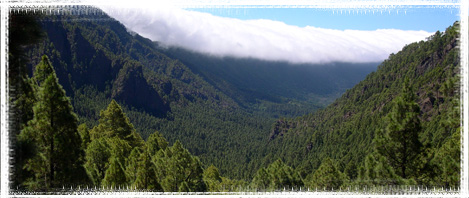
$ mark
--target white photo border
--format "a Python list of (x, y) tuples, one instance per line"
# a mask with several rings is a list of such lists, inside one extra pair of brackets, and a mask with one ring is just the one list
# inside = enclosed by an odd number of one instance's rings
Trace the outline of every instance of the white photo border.
[[(389, 0), (385, 1), (369, 0), (355, 0), (351, 1), (345, 0), (262, 0), (174, 0), (170, 2), (159, 0), (132, 0), (132, 4), (138, 3), (167, 4), (184, 8), (316, 8), (341, 10), (376, 9), (393, 10), (403, 7), (410, 8), (433, 7), (455, 7), (460, 9), (460, 37), (459, 47), (460, 51), (461, 79), (460, 96), (461, 102), (461, 179), (460, 190), (458, 194), (433, 194), (412, 195), (420, 197), (467, 197), (469, 193), (469, 166), (468, 162), (469, 154), (468, 149), (469, 141), (468, 130), (469, 109), (468, 102), (469, 94), (468, 63), (469, 59), (468, 52), (469, 23), (468, 23), (469, 1), (465, 0)], [(46, 1), (34, 0), (26, 1), (2, 0), (0, 7), (0, 36), (1, 40), (0, 69), (0, 111), (1, 133), (0, 149), (1, 153), (0, 176), (1, 174), (0, 191), (0, 197), (61, 197), (65, 195), (11, 195), (9, 191), (10, 177), (10, 147), (9, 139), (8, 86), (8, 15), (11, 6), (58, 6), (81, 5), (102, 5), (129, 4), (125, 1), (99, 0), (50, 0)], [(104, 192), (96, 194), (71, 194), (70, 197), (94, 197), (98, 195), (102, 197), (148, 197), (157, 195), (161, 197), (200, 197), (209, 194), (230, 197), (340, 197), (363, 197), (363, 195), (351, 194), (343, 194), (335, 192), (327, 193), (308, 192), (292, 193), (281, 192), (277, 193), (201, 193), (161, 193), (157, 194), (147, 193), (123, 193)], [(378, 197), (408, 197), (408, 195), (371, 195), (365, 196)]]

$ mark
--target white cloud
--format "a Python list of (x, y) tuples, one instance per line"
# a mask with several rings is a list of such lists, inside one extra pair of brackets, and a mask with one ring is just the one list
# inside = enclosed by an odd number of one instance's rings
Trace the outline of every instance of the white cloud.
[(311, 27), (300, 27), (288, 25), (282, 22), (267, 20), (243, 20), (214, 16), (209, 14), (175, 8), (156, 6), (134, 6), (130, 9), (128, 5), (122, 6), (100, 6), (105, 12), (122, 23), (131, 30), (143, 36), (168, 46), (176, 46), (217, 56), (248, 57), (274, 61), (287, 61), (293, 63), (363, 62), (379, 62), (387, 58), (389, 54), (398, 52), (407, 44), (422, 40), (432, 34), (425, 31), (408, 31), (392, 29), (381, 29), (373, 31), (347, 30), (336, 30)]

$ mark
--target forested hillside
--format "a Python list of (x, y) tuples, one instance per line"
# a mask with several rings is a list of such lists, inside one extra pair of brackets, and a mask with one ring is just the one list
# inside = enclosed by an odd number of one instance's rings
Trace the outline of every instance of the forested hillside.
[[(396, 54), (392, 54), (372, 73), (326, 108), (311, 114), (293, 119), (280, 119), (272, 125), (267, 159), (273, 160), (278, 157), (295, 167), (304, 178), (320, 166), (326, 158), (334, 159), (340, 171), (347, 174), (350, 180), (385, 180), (387, 175), (374, 175), (381, 178), (365, 178), (367, 167), (376, 160), (382, 160), (378, 156), (386, 156), (386, 152), (404, 145), (416, 145), (406, 154), (397, 154), (401, 156), (413, 156), (415, 161), (408, 165), (407, 170), (402, 171), (402, 164), (393, 166), (394, 171), (403, 178), (413, 180), (420, 184), (433, 185), (459, 185), (459, 136), (460, 132), (459, 99), (459, 52), (457, 47), (458, 25), (454, 24), (444, 32), (437, 32), (425, 41), (409, 44)], [(390, 156), (380, 163), (393, 164)], [(415, 127), (410, 130), (410, 122)], [(412, 138), (409, 134), (415, 134)]]
[(266, 113), (278, 117), (295, 117), (309, 113), (332, 102), (347, 90), (364, 78), (366, 75), (375, 70), (379, 63), (335, 63), (313, 64), (310, 63), (296, 64), (278, 61), (277, 62), (254, 59), (227, 57), (218, 57), (189, 51), (182, 48), (170, 47), (168, 48), (160, 47), (160, 51), (172, 57), (181, 61), (193, 71), (201, 76), (208, 82), (242, 106), (247, 108), (251, 111), (257, 111)]
[[(98, 119), (93, 121), (98, 124), (88, 127), (86, 123), (80, 124), (82, 117), (77, 117), (70, 98), (61, 84), (55, 68), (47, 55), (41, 56), (37, 65), (34, 65), (32, 74), (28, 75), (27, 64), (32, 62), (26, 48), (36, 43), (39, 49), (46, 38), (38, 21), (42, 16), (20, 10), (10, 16), (10, 33), (18, 33), (10, 39), (9, 68), (11, 73), (10, 96), (12, 101), (9, 105), (12, 113), (11, 141), (13, 161), (11, 193), (43, 193), (63, 191), (65, 186), (74, 190), (92, 187), (121, 188), (125, 187), (136, 190), (167, 191), (208, 191), (231, 190), (243, 183), (223, 177), (213, 165), (206, 170), (198, 157), (193, 156), (178, 140), (171, 144), (156, 130), (144, 141), (119, 104), (113, 99), (98, 109)], [(122, 67), (124, 71), (135, 71), (126, 65)], [(223, 188), (215, 186), (222, 184)], [(136, 81), (142, 83), (141, 79)]]
[[(27, 55), (30, 59), (30, 71), (34, 70), (43, 54), (48, 56), (57, 74), (60, 83), (66, 91), (79, 118), (79, 123), (85, 123), (89, 128), (98, 125), (99, 113), (113, 99), (119, 102), (140, 135), (146, 140), (157, 129), (173, 144), (178, 139), (185, 144), (192, 153), (199, 156), (205, 164), (213, 163), (224, 172), (239, 177), (247, 177), (250, 173), (246, 171), (251, 158), (260, 159), (259, 143), (268, 131), (271, 120), (267, 117), (256, 117), (240, 108), (237, 103), (205, 81), (180, 62), (170, 58), (156, 50), (154, 43), (137, 35), (132, 35), (119, 23), (98, 10), (94, 10), (100, 14), (79, 16), (63, 15), (40, 16), (39, 21), (44, 33), (43, 40), (28, 49)], [(241, 161), (246, 163), (235, 163)]]
[[(157, 129), (172, 143), (179, 140), (186, 145), (189, 151), (198, 156), (204, 164), (214, 164), (223, 173), (235, 178), (249, 179), (259, 167), (266, 152), (266, 146), (271, 123), (279, 118), (303, 115), (320, 108), (342, 93), (374, 68), (373, 64), (362, 65), (342, 64), (317, 66), (307, 65), (295, 65), (253, 60), (231, 59), (220, 60), (183, 51), (164, 50), (153, 42), (127, 30), (124, 26), (97, 9), (89, 7), (89, 12), (98, 14), (88, 15), (49, 15), (38, 18), (44, 36), (39, 43), (27, 49), (27, 55), (31, 60), (28, 67), (30, 76), (44, 54), (48, 56), (57, 74), (60, 83), (70, 98), (79, 119), (79, 123), (85, 123), (89, 127), (97, 126), (100, 112), (113, 99), (119, 102), (140, 135), (145, 139)], [(343, 73), (340, 68), (353, 66), (353, 72)]]
[[(318, 100), (328, 101), (330, 96), (344, 90), (368, 69), (341, 63), (327, 69), (298, 67), (283, 73), (279, 71), (265, 71), (270, 64), (279, 70), (287, 68), (281, 63), (225, 58), (201, 57), (186, 51), (167, 51), (151, 41), (128, 31), (123, 25), (94, 8), (87, 8), (93, 15), (46, 15), (18, 12), (10, 17), (10, 37), (9, 49), (11, 109), (15, 115), (11, 130), (14, 155), (13, 185), (19, 189), (47, 191), (59, 188), (64, 185), (83, 186), (131, 187), (135, 189), (157, 191), (196, 191), (275, 190), (286, 188), (316, 188), (330, 190), (353, 185), (380, 186), (415, 184), (430, 186), (455, 187), (459, 185), (460, 148), (459, 74), (459, 52), (457, 46), (458, 26), (457, 22), (444, 32), (437, 32), (425, 41), (409, 44), (396, 54), (392, 54), (372, 73), (325, 108), (296, 118), (286, 117), (305, 113), (300, 108), (308, 105), (307, 111), (314, 111), (322, 105)], [(304, 73), (312, 72), (323, 69), (343, 79), (337, 83), (323, 76), (308, 80)], [(328, 82), (321, 89), (312, 85), (300, 86), (302, 79), (309, 83)], [(243, 64), (238, 72), (251, 72), (252, 76), (248, 77), (235, 73), (236, 64)], [(350, 70), (348, 78), (336, 70), (345, 67)], [(287, 84), (272, 83), (272, 75)], [(218, 64), (227, 64), (227, 72), (219, 69)]]

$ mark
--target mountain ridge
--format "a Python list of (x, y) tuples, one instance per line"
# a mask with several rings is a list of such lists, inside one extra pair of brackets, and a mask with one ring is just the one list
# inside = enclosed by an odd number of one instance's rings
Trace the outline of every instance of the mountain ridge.
[[(370, 73), (367, 77), (352, 88), (348, 90), (339, 98), (327, 107), (311, 114), (287, 120), (278, 120), (272, 125), (270, 147), (281, 147), (285, 149), (277, 152), (272, 149), (272, 155), (278, 156), (289, 164), (297, 168), (303, 175), (318, 168), (322, 160), (328, 157), (337, 160), (341, 171), (346, 172), (351, 179), (355, 179), (359, 172), (358, 168), (364, 165), (365, 156), (373, 152), (376, 133), (385, 128), (386, 124), (385, 116), (390, 112), (393, 99), (399, 95), (405, 78), (409, 78), (417, 96), (417, 103), (421, 110), (419, 116), (422, 122), (423, 129), (419, 136), (420, 141), (429, 149), (429, 155), (435, 155), (443, 144), (449, 140), (452, 134), (459, 133), (458, 125), (446, 125), (447, 120), (457, 119), (458, 93), (459, 57), (457, 45), (457, 22), (443, 32), (437, 32), (426, 40), (406, 45), (400, 52), (393, 54), (378, 67), (377, 71)], [(295, 161), (295, 156), (304, 159), (300, 162)], [(427, 156), (426, 160), (431, 161), (431, 156)]]

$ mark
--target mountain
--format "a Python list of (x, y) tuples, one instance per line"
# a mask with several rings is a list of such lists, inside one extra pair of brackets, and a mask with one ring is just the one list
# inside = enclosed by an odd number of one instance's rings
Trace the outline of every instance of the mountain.
[[(192, 154), (198, 156), (203, 164), (217, 166), (222, 174), (234, 178), (250, 179), (256, 170), (263, 164), (263, 159), (267, 154), (266, 146), (272, 122), (279, 117), (289, 117), (303, 115), (322, 107), (374, 68), (372, 64), (365, 66), (348, 76), (338, 72), (345, 68), (344, 64), (329, 65), (321, 67), (299, 66), (255, 60), (248, 60), (227, 58), (219, 60), (183, 51), (164, 50), (153, 42), (129, 31), (121, 24), (95, 8), (87, 7), (91, 15), (51, 15), (39, 17), (39, 22), (44, 31), (44, 36), (41, 42), (27, 49), (27, 55), (31, 60), (28, 67), (31, 75), (43, 55), (47, 55), (54, 68), (60, 83), (65, 90), (79, 118), (79, 124), (84, 123), (91, 129), (98, 124), (100, 112), (113, 100), (119, 103), (139, 134), (145, 139), (158, 130), (171, 143), (180, 140)], [(200, 61), (192, 63), (194, 57), (200, 57)], [(310, 83), (321, 83), (316, 86)]]
[[(330, 103), (343, 93), (361, 80), (369, 73), (374, 71), (379, 63), (336, 63), (314, 64), (309, 63), (299, 64), (277, 61), (277, 62), (255, 59), (228, 57), (216, 57), (186, 50), (182, 48), (172, 47), (168, 48), (160, 47), (161, 51), (173, 58), (180, 60), (193, 71), (224, 93), (232, 98), (239, 104), (245, 108), (262, 110), (279, 115), (299, 116), (315, 110), (315, 108), (324, 106)], [(276, 112), (274, 108), (269, 108), (268, 104), (280, 104), (292, 110), (297, 109), (302, 113), (288, 112), (289, 111)], [(297, 108), (290, 104), (296, 104)]]
[[(37, 42), (37, 27), (33, 27), (26, 34), (36, 35), (29, 42), (16, 38), (9, 59), (14, 65), (21, 66), (30, 59), (28, 71), (34, 71), (34, 77), (28, 78), (22, 68), (9, 68), (23, 76), (15, 83), (23, 85), (13, 99), (12, 109), (20, 114), (23, 109), (26, 114), (15, 118), (19, 123), (14, 127), (22, 130), (14, 137), (16, 148), (15, 180), (36, 189), (60, 187), (65, 182), (78, 182), (79, 178), (65, 173), (70, 171), (79, 175), (83, 162), (88, 176), (95, 185), (113, 186), (128, 185), (130, 181), (144, 188), (168, 191), (199, 191), (224, 189), (227, 183), (230, 189), (275, 190), (286, 186), (329, 190), (353, 186), (370, 186), (373, 191), (384, 186), (414, 185), (459, 187), (460, 161), (460, 118), (458, 85), (459, 79), (458, 23), (420, 42), (409, 44), (396, 54), (392, 54), (378, 68), (324, 109), (315, 110), (355, 82), (366, 68), (351, 64), (339, 63), (327, 65), (298, 65), (249, 59), (217, 58), (177, 49), (166, 49), (136, 34), (130, 33), (123, 25), (94, 8), (89, 8), (91, 15), (63, 15), (43, 16), (36, 19), (20, 14), (11, 19), (22, 21), (21, 25), (11, 27), (16, 31), (26, 28), (37, 19), (44, 31), (44, 37), (39, 43), (25, 49), (24, 47)], [(72, 139), (76, 153), (68, 156), (66, 151)], [(307, 115), (291, 117), (309, 111)]]
[[(277, 158), (283, 159), (287, 163), (296, 168), (300, 173), (304, 177), (318, 168), (324, 160), (329, 158), (337, 161), (340, 171), (347, 173), (351, 180), (357, 179), (360, 171), (360, 166), (365, 167), (365, 157), (375, 151), (377, 142), (376, 138), (381, 131), (387, 130), (387, 125), (391, 122), (388, 115), (393, 111), (396, 99), (403, 94), (402, 90), (406, 78), (410, 80), (410, 88), (416, 96), (416, 102), (420, 110), (418, 114), (422, 129), (419, 133), (418, 139), (425, 149), (421, 162), (421, 166), (433, 166), (440, 167), (448, 166), (435, 157), (448, 148), (455, 137), (459, 137), (460, 130), (459, 101), (459, 59), (457, 22), (444, 32), (437, 32), (426, 40), (407, 45), (399, 52), (391, 55), (377, 69), (331, 104), (325, 108), (304, 116), (290, 119), (279, 119), (272, 125), (266, 160), (272, 162)], [(446, 185), (436, 172), (432, 177), (419, 172), (423, 176), (412, 178), (420, 184), (433, 185)], [(447, 154), (447, 160), (454, 160), (458, 165), (459, 159), (459, 147), (454, 145), (451, 156), (457, 156), (453, 159)], [(457, 170), (453, 174), (460, 175)], [(452, 182), (457, 185), (457, 181)]]

